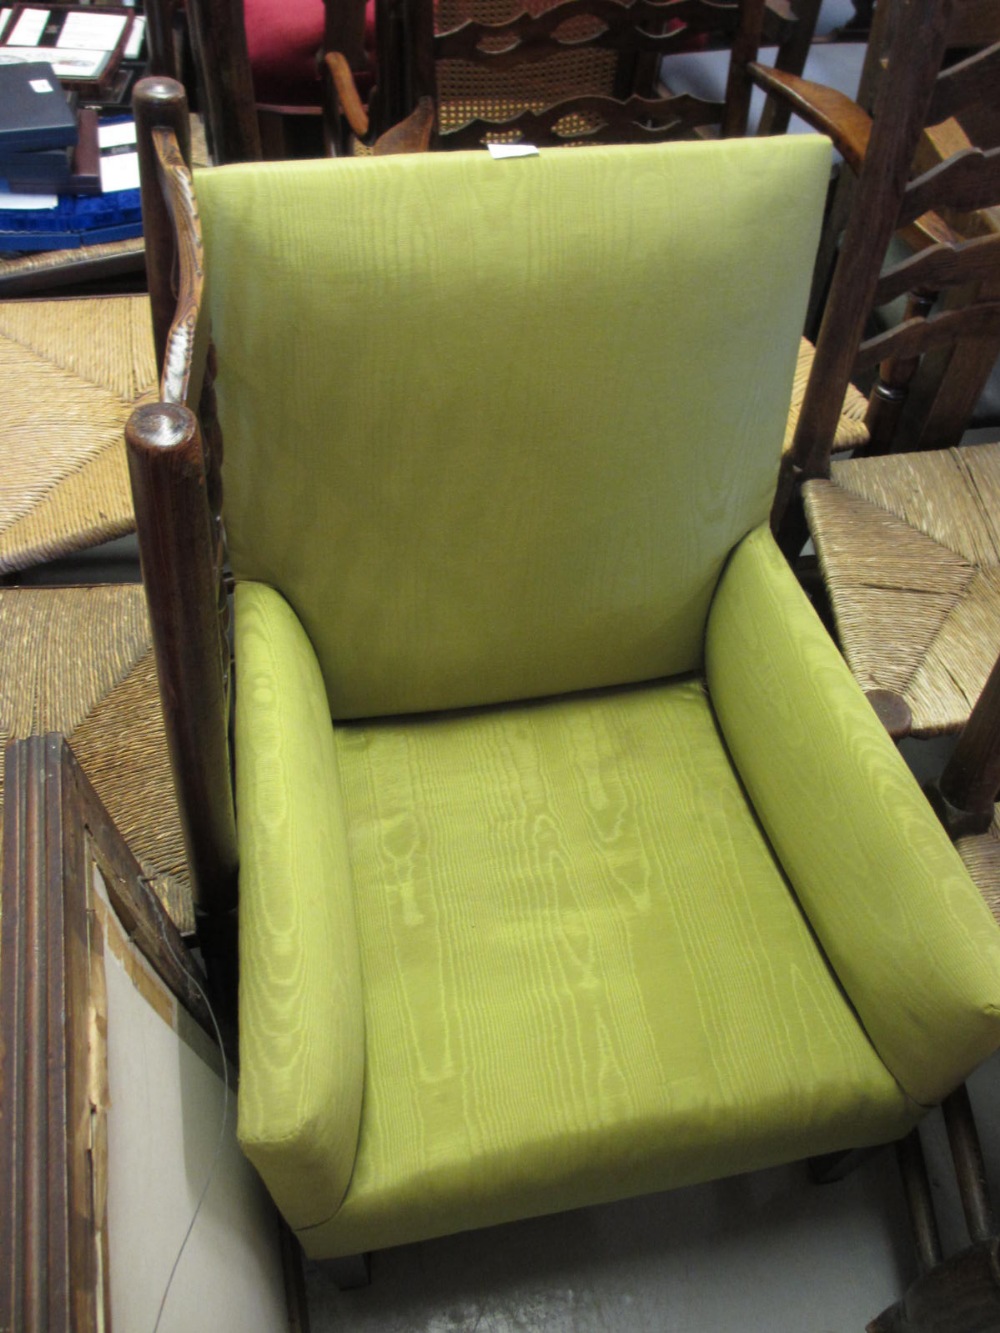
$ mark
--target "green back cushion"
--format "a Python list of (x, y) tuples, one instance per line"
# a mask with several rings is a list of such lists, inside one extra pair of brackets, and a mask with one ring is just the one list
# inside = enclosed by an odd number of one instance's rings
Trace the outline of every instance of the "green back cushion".
[(828, 170), (827, 141), (800, 137), (701, 144), (578, 149), (501, 162), (483, 153), (226, 167), (199, 175), (224, 440), (227, 527), (235, 576), (274, 585), (288, 599), (316, 647), (334, 716), (349, 717), (460, 706), (651, 678), (698, 667), (709, 601), (723, 561), (738, 538), (766, 516), (772, 494)]

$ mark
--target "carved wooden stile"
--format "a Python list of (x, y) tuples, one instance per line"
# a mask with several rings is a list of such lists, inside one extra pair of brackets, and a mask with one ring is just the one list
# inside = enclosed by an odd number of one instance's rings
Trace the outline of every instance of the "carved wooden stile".
[[(140, 548), (168, 740), (194, 888), (196, 909), (205, 917), (222, 918), (235, 907), (237, 851), (228, 737), (230, 681), (228, 602), (224, 580), (225, 545), (221, 514), (221, 437), (213, 398), (214, 359), (200, 310), (204, 286), (201, 234), (190, 173), (174, 128), (185, 99), (181, 86), (164, 80), (144, 80), (136, 90), (137, 121), (142, 132), (144, 214), (157, 218), (157, 243), (150, 252), (150, 289), (155, 329), (164, 349), (160, 402), (139, 407), (128, 423), (126, 434)], [(205, 430), (188, 404), (199, 401)]]

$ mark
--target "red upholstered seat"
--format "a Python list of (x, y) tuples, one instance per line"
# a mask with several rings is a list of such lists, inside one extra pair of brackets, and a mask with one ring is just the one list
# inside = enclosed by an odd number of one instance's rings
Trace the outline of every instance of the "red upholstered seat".
[[(257, 101), (277, 105), (318, 105), (320, 101), (320, 84), (316, 57), (322, 46), (324, 27), (324, 0), (244, 0), (244, 13), (250, 62)], [(367, 0), (365, 24), (365, 46), (369, 68), (355, 73), (361, 94), (369, 90), (374, 77), (374, 0)]]

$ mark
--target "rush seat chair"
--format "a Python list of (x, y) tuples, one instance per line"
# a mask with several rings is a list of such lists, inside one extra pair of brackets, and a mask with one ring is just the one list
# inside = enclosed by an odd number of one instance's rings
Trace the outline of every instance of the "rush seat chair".
[[(1000, 232), (983, 221), (1000, 206), (1000, 148), (973, 148), (952, 118), (989, 102), (1000, 68), (1000, 41), (942, 70), (957, 6), (950, 0), (897, 0), (873, 118), (835, 93), (772, 71), (754, 71), (768, 88), (789, 91), (797, 109), (829, 132), (859, 168), (857, 188), (775, 506), (773, 523), (786, 550), (796, 555), (806, 536), (796, 493), (799, 488), (845, 657), (895, 736), (927, 737), (957, 732), (964, 725), (1000, 650), (1000, 441), (957, 447), (1000, 342)], [(858, 372), (873, 377), (865, 423), (872, 456), (833, 461), (840, 406), (849, 377)], [(914, 176), (912, 167), (925, 126), (956, 150)], [(871, 311), (905, 295), (904, 321), (884, 332), (865, 337)], [(899, 262), (887, 262), (888, 243), (903, 230), (920, 233), (920, 250)]]
[[(179, 294), (159, 403), (138, 408), (127, 429), (147, 596), (203, 937), (216, 939), (239, 898), (240, 1141), (311, 1257), (330, 1258), (897, 1138), (1000, 1043), (1000, 934), (960, 860), (774, 545), (767, 522), (829, 167), (829, 145), (814, 137), (585, 149), (501, 162), (479, 153), (222, 167), (191, 182), (170, 140), (177, 87), (156, 81), (141, 88), (155, 126), (146, 202), (179, 220)], [(222, 495), (235, 593), (233, 661), (219, 593)], [(227, 699), (235, 681), (235, 789), (230, 783)]]

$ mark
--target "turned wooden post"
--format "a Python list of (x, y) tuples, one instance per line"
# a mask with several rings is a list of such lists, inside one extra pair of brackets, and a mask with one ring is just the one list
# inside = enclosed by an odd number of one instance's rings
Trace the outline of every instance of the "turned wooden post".
[(229, 700), (229, 665), (220, 624), (217, 542), (209, 502), (200, 427), (193, 413), (181, 404), (159, 403), (140, 406), (132, 415), (126, 429), (130, 473), (137, 514), (139, 543), (170, 752), (197, 910), (214, 917), (235, 906), (237, 857), (228, 736)]
[[(901, 415), (908, 399), (911, 383), (920, 363), (920, 354), (907, 357), (889, 357), (880, 364), (877, 380), (873, 388), (865, 421), (869, 431), (869, 442), (865, 452), (875, 454), (888, 452)], [(928, 318), (937, 295), (932, 292), (913, 292), (908, 297), (904, 320)]]
[(992, 822), (995, 802), (1000, 791), (1000, 658), (993, 668), (934, 790), (929, 793), (953, 838), (968, 834), (985, 832)]

